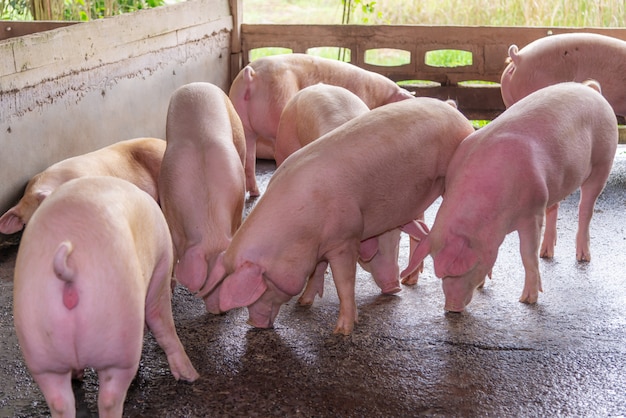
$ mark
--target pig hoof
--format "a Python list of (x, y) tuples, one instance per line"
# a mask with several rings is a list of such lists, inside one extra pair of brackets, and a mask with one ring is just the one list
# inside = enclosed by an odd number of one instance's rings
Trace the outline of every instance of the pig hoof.
[(459, 314), (463, 313), (464, 309), (462, 307), (461, 309), (455, 308), (444, 308), (445, 314)]
[(522, 295), (519, 300), (521, 303), (530, 304), (534, 304), (537, 302), (538, 298), (538, 296)]
[(445, 309), (444, 310), (444, 315), (452, 315), (456, 317), (457, 315), (461, 315), (463, 313), (462, 309), (461, 311), (456, 311)]
[(401, 291), (401, 288), (399, 286), (388, 289), (382, 289), (381, 292), (382, 294), (387, 295), (391, 295), (396, 294)]
[(345, 319), (340, 317), (332, 334), (350, 335), (354, 327), (354, 324), (358, 322), (358, 320), (355, 315), (354, 321), (348, 320), (350, 319)]
[(416, 285), (418, 281), (418, 279), (416, 276), (415, 278), (410, 276), (403, 278), (401, 282), (403, 285), (410, 286)]
[(264, 329), (268, 329), (273, 328), (273, 323), (262, 323), (264, 324), (257, 323), (249, 319), (247, 322), (247, 324), (256, 328)]
[(312, 305), (314, 302), (315, 298), (315, 294), (311, 295), (303, 294), (297, 300), (298, 305), (307, 307)]
[(190, 370), (188, 370), (183, 373), (185, 374), (181, 374), (180, 379), (180, 380), (188, 382), (193, 382), (199, 378), (200, 376), (198, 372), (194, 369), (193, 368)]
[(347, 336), (351, 334), (352, 329), (348, 329), (341, 327), (337, 326), (332, 333), (338, 335), (336, 334)]

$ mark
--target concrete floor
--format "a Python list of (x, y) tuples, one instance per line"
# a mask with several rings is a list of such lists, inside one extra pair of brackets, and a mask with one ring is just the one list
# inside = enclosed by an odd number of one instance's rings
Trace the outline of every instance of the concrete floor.
[[(282, 308), (273, 330), (256, 330), (246, 324), (247, 310), (240, 309), (218, 316), (205, 313), (203, 304), (179, 286), (174, 293), (174, 314), (179, 335), (201, 378), (193, 384), (177, 383), (170, 374), (164, 354), (150, 334), (146, 335), (142, 362), (136, 379), (129, 390), (124, 417), (256, 417), (285, 416), (325, 417), (402, 416), (495, 416), (499, 417), (572, 416), (626, 416), (626, 200), (626, 148), (620, 147), (607, 188), (597, 203), (592, 225), (591, 264), (578, 264), (575, 259), (575, 241), (577, 192), (562, 203), (559, 219), (559, 240), (554, 260), (539, 262), (545, 290), (536, 306), (518, 303), (524, 278), (516, 234), (509, 235), (500, 250), (491, 281), (475, 297), (464, 314), (444, 314), (442, 285), (432, 272), (432, 261), (428, 257), (424, 274), (418, 285), (393, 296), (382, 296), (370, 277), (361, 271), (357, 280), (359, 323), (350, 337), (331, 335), (338, 314), (338, 301), (332, 280), (326, 280), (325, 296), (309, 308), (298, 307), (295, 298)], [(49, 414), (43, 397), (24, 366), (12, 324), (12, 275), (17, 249), (15, 245), (0, 250), (0, 417), (30, 417)], [(84, 382), (75, 386), (80, 416), (96, 416), (97, 378), (88, 370)], [(274, 166), (262, 161), (258, 168), (265, 186)], [(438, 203), (427, 212), (427, 222), (431, 225)], [(407, 246), (404, 240), (400, 265), (406, 265)]]

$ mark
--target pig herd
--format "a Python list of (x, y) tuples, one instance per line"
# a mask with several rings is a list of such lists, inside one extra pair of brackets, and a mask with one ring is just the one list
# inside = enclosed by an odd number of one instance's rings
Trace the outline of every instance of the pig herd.
[[(57, 163), (31, 179), (21, 200), (0, 218), (0, 232), (10, 234), (24, 229), (16, 262), (14, 280), (14, 322), (20, 345), (27, 365), (55, 417), (75, 416), (71, 379), (91, 366), (99, 375), (99, 416), (121, 416), (126, 392), (139, 366), (145, 322), (166, 354), (173, 377), (193, 382), (198, 376), (175, 332), (170, 293), (176, 281), (204, 300), (208, 312), (216, 313), (247, 306), (251, 326), (271, 328), (282, 304), (299, 295), (298, 303), (309, 306), (323, 292), (326, 269), (330, 267), (339, 298), (339, 314), (334, 333), (349, 334), (358, 320), (355, 293), (357, 263), (369, 272), (383, 293), (398, 293), (403, 285), (416, 285), (425, 258), (432, 255), (435, 275), (442, 279), (446, 311), (462, 312), (493, 267), (505, 235), (518, 231), (525, 279), (520, 302), (535, 303), (542, 288), (537, 258), (554, 256), (559, 202), (580, 187), (576, 259), (590, 261), (589, 228), (594, 206), (609, 176), (619, 138), (615, 115), (626, 115), (626, 42), (604, 36), (580, 33), (549, 36), (519, 49), (513, 45), (500, 83), (507, 110), (486, 126), (476, 131), (454, 104), (431, 98), (416, 98), (384, 76), (341, 62), (298, 53), (262, 58), (245, 67), (235, 79), (228, 95), (211, 83), (195, 82), (180, 87), (171, 95), (166, 122), (166, 139), (135, 138)], [(256, 157), (276, 159), (277, 167), (266, 190), (243, 221), (245, 197), (261, 195), (255, 179)], [(398, 263), (400, 233), (410, 235), (410, 263), (401, 273)], [(424, 211), (440, 196), (444, 196), (431, 228), (424, 223)]]

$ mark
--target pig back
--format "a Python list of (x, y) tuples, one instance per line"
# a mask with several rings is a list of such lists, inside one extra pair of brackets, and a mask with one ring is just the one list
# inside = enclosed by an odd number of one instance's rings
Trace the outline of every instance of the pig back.
[(331, 130), (361, 114), (365, 113), (370, 110), (361, 99), (350, 91), (342, 87), (320, 83), (302, 89), (289, 100), (282, 112), (277, 131), (275, 149), (275, 159), (278, 166), (290, 155), (302, 147), (312, 142)]
[[(598, 91), (579, 83), (569, 82), (549, 86), (532, 93), (514, 104), (488, 125), (472, 135), (460, 146), (451, 163), (446, 186), (451, 195), (460, 196), (477, 188), (509, 190), (519, 200), (522, 192), (526, 192), (538, 199), (537, 191), (544, 191), (540, 199), (548, 199), (548, 205), (558, 202), (575, 190), (590, 174), (595, 167), (610, 167), (614, 158), (618, 137), (616, 119), (610, 106)], [(525, 187), (521, 189), (506, 186), (514, 178), (523, 179)], [(489, 186), (496, 183), (503, 183), (499, 186)], [(508, 203), (503, 199), (502, 204)]]
[[(402, 213), (407, 223), (426, 204), (426, 208), (441, 192), (448, 164), (458, 144), (474, 130), (471, 124), (459, 111), (439, 100), (428, 98), (415, 98), (380, 107), (357, 117), (328, 133), (295, 153), (278, 168), (269, 183), (266, 194), (284, 195), (270, 199), (290, 199), (316, 202), (316, 206), (321, 205), (331, 210), (344, 211), (340, 206), (347, 200), (358, 207), (360, 212), (379, 220), (371, 223), (375, 229), (384, 217), (382, 213)], [(312, 213), (319, 209), (308, 208)]]
[(589, 79), (594, 79), (600, 82), (604, 90), (603, 94), (614, 109), (615, 114), (626, 115), (626, 91), (624, 87), (626, 80), (626, 41), (608, 36), (592, 33), (564, 33), (541, 38), (531, 42), (512, 56), (512, 61), (503, 72), (501, 80), (503, 100), (508, 107), (534, 91), (557, 83), (574, 81), (579, 83)]
[[(281, 110), (287, 101), (298, 91), (306, 87), (319, 83), (323, 83), (343, 87), (351, 91), (364, 101), (368, 108), (372, 109), (397, 100), (397, 94), (403, 91), (394, 81), (380, 74), (363, 69), (355, 65), (341, 61), (299, 53), (288, 54), (261, 58), (250, 64), (258, 74), (262, 75), (270, 90), (284, 95), (275, 99), (276, 103), (281, 103)], [(287, 90), (285, 84), (293, 86)], [(410, 98), (408, 91), (404, 98)]]

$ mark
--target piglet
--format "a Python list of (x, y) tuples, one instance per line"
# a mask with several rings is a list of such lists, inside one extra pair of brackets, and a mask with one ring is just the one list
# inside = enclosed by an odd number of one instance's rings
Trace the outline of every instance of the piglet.
[(504, 103), (508, 107), (534, 91), (552, 84), (569, 81), (583, 82), (588, 79), (595, 79), (602, 87), (605, 97), (612, 106), (616, 115), (626, 116), (626, 41), (603, 35), (588, 33), (568, 33), (549, 36), (535, 40), (520, 50), (515, 44), (509, 47), (509, 63), (501, 76), (501, 92)]
[(251, 325), (263, 328), (271, 327), (281, 305), (300, 293), (309, 278), (323, 273), (329, 263), (340, 300), (339, 317), (334, 333), (350, 334), (357, 319), (355, 295), (355, 279), (357, 259), (361, 254), (366, 261), (377, 253), (377, 237), (398, 228), (409, 228), (443, 191), (445, 173), (450, 159), (459, 143), (473, 131), (472, 125), (459, 111), (439, 100), (430, 98), (415, 98), (376, 108), (345, 123), (293, 154), (276, 170), (264, 194), (236, 232), (230, 245), (221, 256), (202, 290), (208, 312), (216, 313), (243, 306), (248, 306)]
[(167, 115), (166, 130), (167, 147), (164, 155), (159, 178), (159, 190), (161, 206), (171, 231), (175, 250), (175, 278), (191, 291), (196, 292), (204, 283), (219, 253), (226, 249), (235, 231), (241, 223), (245, 198), (245, 178), (243, 165), (245, 161), (245, 141), (242, 124), (227, 95), (218, 87), (210, 83), (196, 82), (179, 87), (171, 97)]
[(273, 145), (276, 137), (280, 116), (288, 100), (301, 89), (321, 82), (346, 88), (355, 94), (371, 109), (390, 103), (413, 97), (409, 92), (399, 87), (395, 82), (377, 73), (365, 70), (354, 65), (336, 60), (297, 53), (264, 57), (256, 60), (241, 70), (231, 85), (229, 95), (243, 123), (246, 141), (246, 187), (251, 196), (258, 196), (259, 192), (255, 177), (256, 141), (260, 136)]
[(65, 182), (72, 179), (85, 176), (114, 176), (130, 181), (158, 200), (157, 180), (166, 144), (164, 140), (155, 138), (136, 138), (119, 142), (92, 152), (66, 159), (54, 164), (36, 175), (28, 182), (23, 196), (17, 204), (11, 208), (0, 217), (0, 231), (4, 234), (12, 234), (21, 231), (43, 200), (58, 187)]
[(277, 130), (274, 155), (277, 167), (290, 155), (304, 146), (312, 142), (326, 133), (359, 115), (369, 111), (367, 105), (356, 95), (343, 87), (320, 83), (305, 88), (296, 93), (287, 103), (281, 114)]
[(75, 415), (75, 403), (71, 382), (72, 373), (80, 375), (83, 368), (92, 367), (97, 371), (99, 379), (98, 409), (100, 417), (121, 417), (127, 390), (137, 371), (142, 351), (145, 322), (165, 352), (173, 375), (178, 380), (194, 381), (198, 376), (177, 335), (172, 315), (170, 285), (173, 257), (171, 239), (165, 219), (156, 201), (132, 184), (119, 178), (102, 176), (74, 179), (62, 185), (42, 203), (25, 228), (16, 260), (14, 280), (14, 322), (19, 342), (27, 367), (44, 395), (53, 417), (70, 417)]
[(451, 161), (446, 177), (445, 194), (430, 233), (419, 244), (402, 276), (416, 268), (428, 254), (432, 254), (436, 276), (442, 278), (446, 311), (461, 312), (471, 300), (474, 291), (490, 272), (495, 262), (499, 247), (508, 233), (518, 231), (521, 255), (525, 271), (525, 282), (520, 302), (535, 303), (542, 288), (538, 264), (542, 224), (546, 213), (547, 223), (541, 253), (552, 253), (556, 240), (556, 221), (559, 202), (580, 187), (578, 230), (576, 238), (576, 258), (580, 261), (590, 261), (590, 246), (589, 227), (595, 203), (605, 184), (612, 166), (618, 139), (616, 120), (610, 105), (597, 90), (599, 85), (592, 81), (589, 86), (569, 81), (540, 89), (516, 103), (485, 127), (475, 132), (462, 142)]

